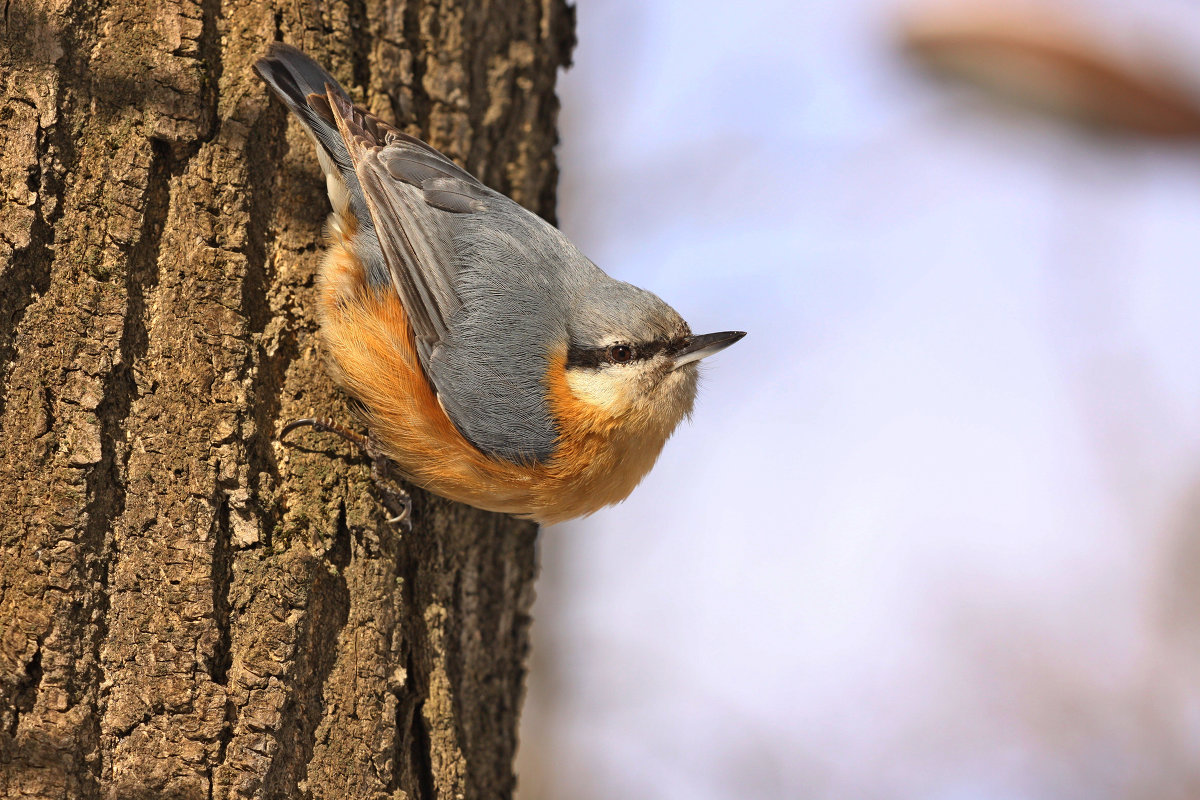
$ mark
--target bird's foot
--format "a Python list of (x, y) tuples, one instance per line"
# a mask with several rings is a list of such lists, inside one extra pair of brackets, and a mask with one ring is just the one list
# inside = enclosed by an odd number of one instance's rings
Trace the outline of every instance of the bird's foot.
[(357, 447), (360, 452), (370, 459), (372, 479), (381, 496), (384, 505), (391, 515), (386, 522), (398, 525), (406, 532), (411, 532), (411, 497), (391, 475), (390, 462), (380, 449), (373, 435), (364, 436), (326, 418), (303, 418), (290, 423), (280, 432), (279, 439), (282, 443), (290, 432), (301, 427), (311, 427), (319, 431), (333, 433)]
[(363, 451), (371, 460), (371, 474), (376, 487), (381, 494), (383, 503), (392, 516), (387, 519), (388, 523), (398, 525), (406, 532), (411, 532), (411, 522), (412, 500), (410, 494), (391, 476), (391, 463), (378, 448), (373, 435), (368, 435)]

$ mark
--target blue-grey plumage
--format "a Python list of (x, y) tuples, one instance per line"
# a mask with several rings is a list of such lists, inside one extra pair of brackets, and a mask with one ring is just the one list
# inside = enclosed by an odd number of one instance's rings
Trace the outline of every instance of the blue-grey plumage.
[[(276, 43), (255, 68), (302, 122), (317, 145), (334, 213), (331, 225), (344, 225), (342, 251), (360, 263), (367, 290), (377, 298), (398, 297), (420, 367), (441, 409), (460, 435), (486, 457), (512, 465), (541, 466), (539, 501), (517, 499), (503, 487), (534, 480), (511, 471), (491, 478), (491, 487), (456, 490), (449, 478), (438, 491), (476, 504), (550, 520), (586, 512), (623, 498), (652, 464), (666, 438), (691, 408), (696, 388), (695, 362), (742, 337), (734, 332), (695, 338), (681, 316), (653, 293), (608, 277), (551, 224), (486, 186), (430, 146), (357, 108), (329, 73), (295, 48)], [(624, 459), (631, 474), (617, 478), (583, 477), (589, 468), (615, 470)], [(591, 465), (564, 463), (565, 453), (590, 454)], [(552, 514), (546, 494), (573, 494)], [(355, 341), (358, 335), (342, 326), (339, 341)], [(415, 450), (412, 433), (398, 433)], [(343, 384), (366, 385), (349, 374)], [(405, 474), (419, 477), (420, 470), (408, 467)], [(491, 468), (476, 464), (475, 475)], [(486, 502), (487, 493), (505, 496)]]

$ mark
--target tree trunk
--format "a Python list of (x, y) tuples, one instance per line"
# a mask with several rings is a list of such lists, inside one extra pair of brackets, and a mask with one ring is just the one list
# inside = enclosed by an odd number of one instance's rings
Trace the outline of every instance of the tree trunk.
[(440, 147), (494, 187), (548, 217), (554, 206), (555, 76), (572, 47), (572, 13), (562, 0), (208, 0), (146, 4), (132, 0), (4, 0), (0, 62), (0, 772), (0, 796), (30, 798), (508, 798), (535, 569), (535, 527), (414, 492), (414, 531), (404, 535), (387, 524), (364, 459), (333, 435), (298, 432), (295, 446), (280, 446), (275, 435), (286, 420), (317, 414), (352, 422), (351, 409), (324, 372), (316, 335), (314, 283), (327, 204), (312, 145), (250, 69), (274, 38), (296, 43), (328, 66), (358, 100)]

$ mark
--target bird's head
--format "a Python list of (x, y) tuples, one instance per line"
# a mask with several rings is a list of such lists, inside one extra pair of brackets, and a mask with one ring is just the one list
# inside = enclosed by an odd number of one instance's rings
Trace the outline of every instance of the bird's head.
[(652, 293), (626, 283), (613, 281), (591, 291), (575, 308), (566, 360), (566, 383), (575, 398), (604, 414), (638, 428), (648, 428), (668, 435), (692, 409), (698, 382), (698, 362), (740, 340), (746, 333), (733, 331), (694, 336), (680, 314)]

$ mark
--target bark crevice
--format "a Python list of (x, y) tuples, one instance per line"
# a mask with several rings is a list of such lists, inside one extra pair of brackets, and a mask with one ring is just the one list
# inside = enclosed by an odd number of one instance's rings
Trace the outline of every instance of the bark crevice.
[(264, 480), (280, 474), (273, 444), (288, 366), (300, 354), (294, 325), (279, 326), (270, 337), (265, 332), (277, 313), (272, 307), (272, 293), (275, 277), (270, 253), (275, 246), (275, 218), (278, 208), (278, 166), (283, 158), (287, 120), (283, 110), (273, 103), (258, 119), (247, 140), (246, 153), (247, 174), (245, 207), (248, 216), (242, 253), (245, 259), (245, 270), (241, 288), (241, 309), (254, 347), (243, 364), (241, 376), (250, 375), (251, 393), (256, 402), (248, 409), (250, 424), (246, 437), (247, 479), (254, 512), (259, 515), (264, 544), (269, 545), (281, 515), (278, 503), (272, 501), (270, 487), (263, 485)]
[[(92, 468), (87, 476), (86, 536), (91, 553), (97, 556), (103, 553), (105, 534), (124, 511), (126, 496), (124, 477), (128, 443), (124, 425), (138, 391), (136, 374), (139, 362), (147, 351), (149, 338), (146, 316), (146, 295), (158, 283), (158, 265), (163, 232), (166, 227), (172, 169), (169, 147), (165, 142), (150, 140), (152, 153), (146, 182), (145, 205), (141, 230), (135, 242), (128, 251), (124, 288), (125, 300), (124, 323), (118, 346), (118, 356), (103, 383), (103, 398), (94, 410), (100, 426), (101, 458)], [(106, 585), (106, 577), (101, 577), (101, 585)]]
[(264, 794), (268, 797), (282, 796), (306, 781), (316, 739), (316, 732), (325, 712), (325, 686), (337, 660), (339, 649), (336, 645), (349, 617), (351, 598), (345, 575), (351, 551), (349, 530), (342, 517), (339, 521), (333, 543), (324, 561), (315, 559), (310, 563), (312, 585), (294, 665), (290, 673), (291, 685), (283, 716), (285, 723), (278, 735), (279, 752), (263, 779)]
[(350, 51), (353, 82), (365, 93), (369, 93), (371, 84), (370, 57), (372, 42), (371, 27), (367, 7), (366, 0), (348, 0), (347, 14), (350, 28), (351, 47)]
[(12, 687), (11, 696), (7, 702), (11, 704), (12, 712), (8, 732), (9, 738), (15, 738), (19, 727), (21, 715), (33, 709), (44, 672), (42, 666), (42, 644), (39, 640), (32, 656), (26, 664), (24, 676)]
[(220, 111), (219, 94), (224, 65), (219, 26), (221, 10), (221, 0), (200, 0), (202, 25), (198, 46), (201, 60), (205, 66), (203, 90), (204, 94), (205, 121), (200, 132), (199, 139), (201, 143), (210, 141), (218, 133), (220, 122)]
[(409, 749), (410, 761), (419, 789), (419, 800), (436, 800), (434, 769), (430, 758), (431, 740), (428, 725), (424, 717), (424, 702), (419, 702), (414, 707), (412, 713), (411, 738)]
[[(51, 277), (50, 265), (53, 259), (52, 247), (54, 234), (53, 220), (44, 219), (40, 202), (31, 228), (29, 245), (12, 250), (7, 268), (0, 271), (0, 417), (4, 412), (7, 398), (8, 368), (13, 362), (18, 342), (17, 333), (27, 308), (48, 290)], [(45, 157), (45, 153), (39, 149), (39, 162)]]
[(217, 633), (216, 640), (208, 667), (211, 680), (221, 687), (228, 686), (228, 674), (232, 657), (230, 596), (233, 580), (233, 557), (231, 541), (230, 512), (229, 498), (222, 492), (215, 502), (217, 510), (214, 520), (211, 576), (213, 617)]
[(414, 0), (405, 0), (402, 20), (402, 33), (411, 61), (411, 90), (412, 108), (408, 109), (411, 119), (400, 120), (401, 123), (416, 125), (422, 130), (428, 130), (428, 123), (432, 101), (425, 86), (426, 64), (424, 37), (421, 30), (421, 15), (423, 4)]

